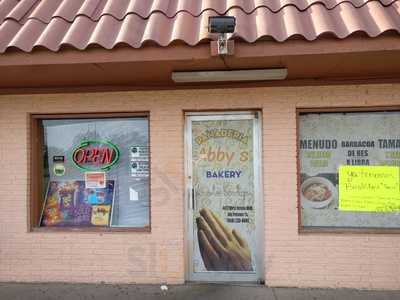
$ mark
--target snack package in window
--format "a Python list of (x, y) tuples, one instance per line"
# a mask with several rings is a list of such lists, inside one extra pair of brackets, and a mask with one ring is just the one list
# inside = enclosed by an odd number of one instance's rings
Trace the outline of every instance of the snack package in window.
[(107, 226), (109, 223), (110, 214), (111, 210), (111, 205), (93, 205), (92, 207), (91, 224), (97, 226)]

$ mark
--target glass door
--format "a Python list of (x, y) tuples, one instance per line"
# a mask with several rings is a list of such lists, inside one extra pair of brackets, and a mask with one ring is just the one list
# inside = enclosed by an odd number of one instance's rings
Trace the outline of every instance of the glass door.
[(187, 202), (188, 279), (195, 281), (255, 281), (263, 279), (263, 234), (264, 228), (260, 178), (260, 129), (258, 112), (233, 112), (235, 113), (201, 114), (186, 115), (186, 154)]

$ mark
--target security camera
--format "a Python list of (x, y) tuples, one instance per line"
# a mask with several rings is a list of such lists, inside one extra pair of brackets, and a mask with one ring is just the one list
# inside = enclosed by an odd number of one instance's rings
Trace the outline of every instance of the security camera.
[(231, 16), (210, 16), (209, 19), (208, 25), (208, 29), (210, 33), (216, 33), (220, 34), (233, 33), (235, 29), (236, 22), (235, 17)]

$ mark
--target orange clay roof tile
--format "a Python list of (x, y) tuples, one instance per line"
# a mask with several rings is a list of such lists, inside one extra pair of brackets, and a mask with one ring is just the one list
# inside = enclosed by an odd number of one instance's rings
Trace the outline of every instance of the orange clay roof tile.
[(207, 30), (208, 17), (216, 14), (235, 16), (237, 21), (235, 33), (231, 36), (251, 43), (261, 38), (270, 38), (282, 42), (294, 36), (312, 41), (324, 34), (329, 34), (342, 39), (356, 32), (363, 32), (372, 38), (388, 31), (400, 32), (400, 0), (241, 0), (18, 0), (0, 0), (0, 53), (15, 48), (28, 52), (32, 51), (35, 47), (44, 47), (52, 51), (57, 51), (63, 46), (71, 46), (82, 50), (94, 44), (110, 50), (121, 43), (136, 48), (142, 47), (145, 42), (154, 42), (161, 46), (167, 46), (174, 41), (178, 40), (192, 46), (212, 37)]

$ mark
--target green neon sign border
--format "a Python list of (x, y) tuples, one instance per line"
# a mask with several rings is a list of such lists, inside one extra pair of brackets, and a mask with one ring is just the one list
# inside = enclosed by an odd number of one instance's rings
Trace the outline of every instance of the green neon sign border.
[[(120, 151), (118, 147), (119, 146), (117, 146), (111, 142), (106, 140), (86, 140), (81, 142), (78, 146), (76, 146), (72, 152), (71, 157), (71, 159), (75, 166), (79, 169), (83, 171), (107, 171), (111, 169), (118, 161), (120, 157)], [(104, 167), (102, 167), (98, 169), (94, 169), (86, 168), (82, 166), (75, 162), (74, 157), (74, 153), (79, 149), (87, 146), (94, 143), (106, 145), (114, 149), (116, 153), (115, 157), (112, 162), (108, 165)]]

